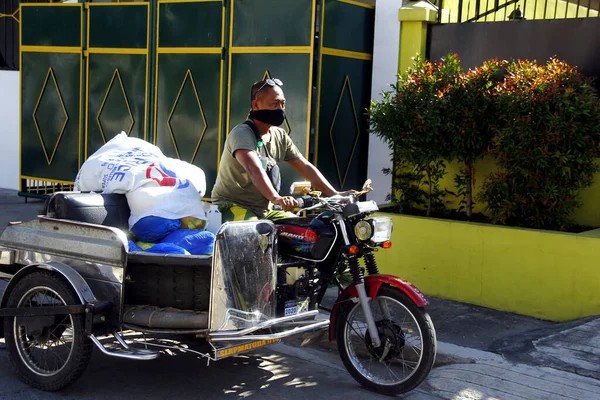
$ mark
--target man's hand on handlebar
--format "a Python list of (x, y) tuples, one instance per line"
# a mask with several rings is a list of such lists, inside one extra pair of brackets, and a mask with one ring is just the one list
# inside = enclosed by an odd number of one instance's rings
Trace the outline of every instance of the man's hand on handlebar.
[(272, 202), (275, 206), (278, 206), (285, 211), (294, 211), (296, 207), (297, 208), (298, 205), (297, 200), (290, 196), (286, 196), (282, 197), (281, 196), (277, 198)]
[(324, 198), (309, 196), (302, 197), (298, 199), (290, 196), (280, 196), (272, 201), (275, 210), (295, 211), (298, 207), (302, 209), (313, 207), (319, 204), (327, 203), (328, 199), (331, 201), (352, 201), (351, 196), (359, 196), (365, 193), (354, 190), (346, 190), (348, 191), (335, 192), (330, 198)]

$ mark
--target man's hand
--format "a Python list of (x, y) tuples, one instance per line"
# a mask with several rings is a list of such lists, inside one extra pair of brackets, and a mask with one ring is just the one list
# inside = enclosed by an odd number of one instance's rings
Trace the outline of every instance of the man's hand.
[(291, 196), (287, 196), (283, 197), (280, 196), (276, 198), (271, 202), (275, 205), (279, 205), (284, 211), (293, 211), (298, 205), (297, 201), (292, 197)]
[(324, 195), (329, 197), (338, 196), (349, 196), (347, 195), (358, 193), (356, 190), (351, 190), (339, 192), (335, 190), (327, 180), (316, 167), (309, 162), (303, 157), (298, 158), (289, 162), (305, 179), (311, 182), (317, 190), (321, 191)]

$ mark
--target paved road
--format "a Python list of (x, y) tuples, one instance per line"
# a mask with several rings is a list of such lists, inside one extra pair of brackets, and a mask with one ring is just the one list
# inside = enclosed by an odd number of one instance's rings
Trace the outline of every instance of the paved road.
[[(59, 393), (46, 393), (32, 389), (18, 381), (13, 374), (5, 350), (0, 350), (0, 399), (14, 400), (23, 399), (114, 399), (121, 398), (129, 400), (140, 399), (212, 399), (253, 398), (282, 400), (311, 398), (356, 400), (389, 398), (363, 390), (346, 372), (336, 353), (317, 349), (300, 349), (284, 344), (277, 344), (269, 348), (219, 361), (207, 367), (206, 362), (188, 354), (163, 355), (154, 361), (134, 361), (110, 358), (95, 351), (90, 366), (76, 383)], [(441, 398), (418, 390), (404, 398), (411, 400), (436, 400)]]
[[(320, 349), (299, 349), (289, 345), (278, 344), (252, 353), (223, 360), (206, 367), (206, 361), (189, 354), (163, 355), (156, 360), (143, 362), (110, 358), (95, 350), (91, 363), (82, 377), (74, 384), (60, 393), (50, 394), (32, 389), (20, 382), (14, 375), (5, 350), (0, 349), (0, 400), (37, 399), (137, 399), (219, 399), (252, 397), (263, 399), (294, 399), (305, 398), (358, 400), (385, 398), (362, 389), (350, 376), (342, 365), (337, 352)], [(35, 199), (26, 204), (23, 198), (17, 198), (14, 191), (0, 190), (0, 233), (10, 221), (26, 221), (34, 218), (44, 203)], [(439, 399), (418, 389), (405, 398), (412, 400)], [(0, 279), (0, 294), (6, 283)], [(0, 338), (0, 348), (4, 344)]]
[[(453, 302), (435, 301), (430, 309), (438, 331), (438, 365), (419, 389), (402, 398), (410, 400), (467, 400), (500, 399), (504, 400), (545, 399), (600, 400), (600, 383), (596, 359), (600, 354), (600, 319), (583, 324), (579, 320), (571, 326), (554, 324)], [(188, 354), (163, 355), (156, 361), (140, 362), (109, 358), (96, 351), (90, 365), (81, 379), (61, 393), (50, 394), (34, 390), (20, 383), (13, 374), (5, 350), (0, 349), (0, 399), (138, 399), (189, 398), (218, 399), (233, 398), (288, 399), (307, 398), (352, 400), (385, 398), (362, 389), (346, 372), (336, 352), (320, 347), (299, 348), (282, 343), (250, 354), (231, 358), (206, 366), (206, 362)], [(43, 203), (38, 201), (26, 203), (12, 194), (0, 191), (0, 232), (8, 222), (33, 219)], [(0, 280), (0, 294), (5, 283)], [(504, 356), (488, 352), (490, 349)]]

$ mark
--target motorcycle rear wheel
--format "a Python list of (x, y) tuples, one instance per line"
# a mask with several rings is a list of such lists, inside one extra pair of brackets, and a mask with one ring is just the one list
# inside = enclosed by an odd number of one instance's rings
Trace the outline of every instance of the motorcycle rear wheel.
[[(431, 370), (435, 361), (437, 345), (435, 330), (430, 317), (424, 309), (418, 307), (400, 290), (389, 287), (382, 287), (376, 298), (369, 303), (377, 326), (382, 345), (376, 348), (372, 343), (360, 303), (348, 302), (341, 305), (337, 319), (337, 346), (342, 360), (346, 368), (356, 381), (368, 389), (386, 395), (397, 395), (411, 391), (423, 382)], [(413, 343), (417, 341), (421, 344), (413, 347)]]
[[(84, 333), (84, 315), (67, 315), (35, 317), (36, 324), (26, 317), (4, 317), (5, 340), (8, 356), (19, 379), (30, 386), (45, 391), (57, 391), (71, 384), (81, 376), (89, 363), (92, 354), (93, 344)], [(15, 286), (8, 298), (7, 308), (30, 308), (48, 306), (62, 306), (79, 304), (79, 300), (71, 287), (59, 277), (48, 271), (36, 271), (22, 278)]]

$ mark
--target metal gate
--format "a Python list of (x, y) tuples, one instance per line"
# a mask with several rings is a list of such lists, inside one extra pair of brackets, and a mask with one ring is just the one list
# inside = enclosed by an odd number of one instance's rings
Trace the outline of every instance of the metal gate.
[[(253, 83), (266, 77), (281, 78), (286, 98), (286, 120), (284, 124), (299, 150), (308, 158), (310, 127), (310, 107), (312, 91), (312, 66), (314, 44), (313, 37), (316, 8), (315, 0), (296, 0), (283, 3), (279, 0), (231, 0), (231, 18), (229, 42), (229, 66), (227, 122), (227, 132), (235, 125), (244, 121), (250, 110), (250, 89)], [(301, 178), (297, 172), (287, 165), (282, 165), (283, 191), (293, 180)]]
[[(374, 14), (373, 7), (349, 0), (295, 0), (282, 6), (279, 0), (152, 0), (148, 2), (99, 2), (72, 4), (22, 5), (22, 155), (21, 177), (23, 195), (42, 194), (70, 188), (81, 164), (104, 143), (122, 131), (158, 145), (167, 156), (179, 158), (201, 167), (207, 176), (207, 198), (215, 181), (221, 153), (227, 132), (246, 118), (250, 110), (250, 86), (266, 76), (282, 79), (287, 100), (285, 128), (305, 157), (318, 159), (319, 166), (335, 187), (357, 187), (366, 175), (366, 147), (367, 139), (364, 109), (368, 106)], [(282, 167), (284, 186), (302, 177), (292, 168)], [(325, 32), (320, 41), (315, 40), (317, 32)], [(316, 11), (321, 6), (325, 11), (321, 17)]]
[(86, 47), (85, 53), (86, 59), (86, 122), (84, 155), (82, 162), (116, 134), (125, 131), (129, 136), (147, 139), (149, 78), (150, 18), (150, 8), (148, 3), (99, 3), (85, 3), (87, 14)]
[(21, 75), (20, 90), (22, 97), (21, 114), (21, 144), (20, 165), (21, 181), (28, 191), (43, 194), (51, 191), (69, 189), (80, 165), (80, 148), (82, 133), (82, 72), (83, 68), (82, 51), (83, 45), (82, 31), (83, 11), (82, 4), (64, 4), (59, 7), (49, 4), (22, 4), (20, 12), (20, 61)]
[[(367, 176), (368, 140), (368, 122), (365, 114), (370, 104), (374, 21), (374, 7), (351, 0), (324, 0), (321, 18), (319, 72), (316, 148), (315, 162), (317, 166), (334, 186), (345, 189), (360, 188)], [(370, 156), (389, 156), (386, 154)]]
[(157, 71), (155, 84), (154, 141), (167, 156), (181, 159), (201, 167), (206, 175), (208, 196), (215, 181), (221, 151), (223, 126), (224, 78), (225, 64), (224, 55), (226, 28), (226, 9), (220, 0), (199, 0), (183, 1), (165, 0), (158, 3), (156, 65)]

